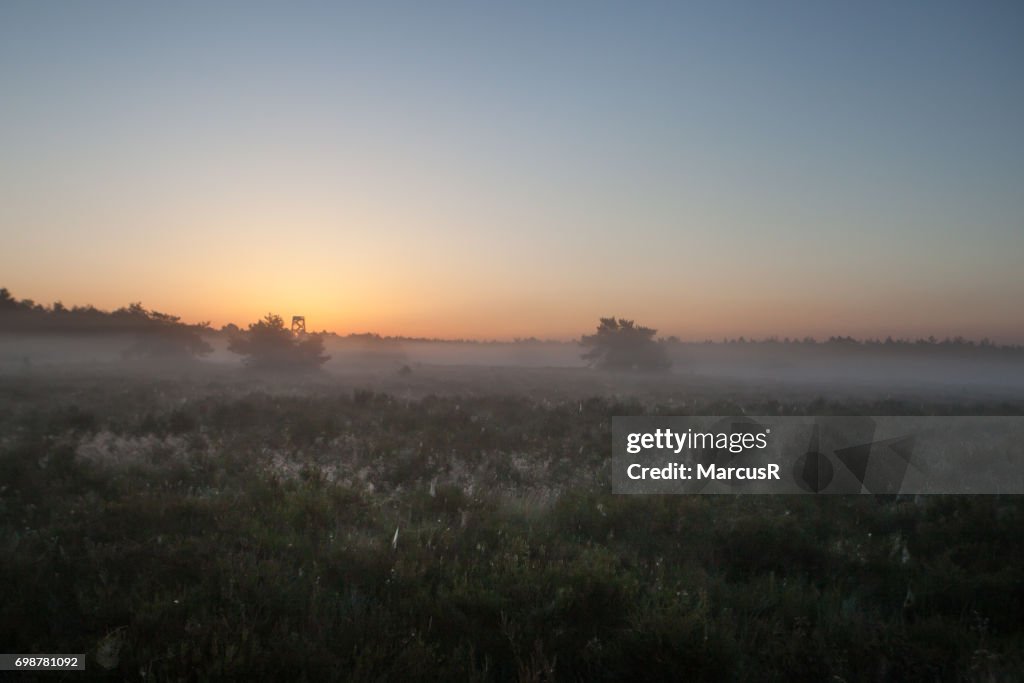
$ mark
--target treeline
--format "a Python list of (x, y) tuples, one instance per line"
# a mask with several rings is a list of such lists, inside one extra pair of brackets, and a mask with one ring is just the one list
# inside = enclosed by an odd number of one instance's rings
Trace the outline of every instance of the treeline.
[[(157, 325), (180, 325), (209, 334), (222, 334), (230, 338), (247, 330), (230, 322), (217, 329), (211, 328), (209, 322), (190, 324), (182, 322), (180, 317), (144, 308), (140, 302), (111, 311), (106, 311), (90, 305), (67, 307), (59, 301), (47, 306), (30, 299), (17, 299), (4, 287), (0, 292), (0, 332), (43, 333), (99, 333), (103, 334), (132, 333), (151, 330)], [(370, 332), (343, 334), (322, 330), (314, 333), (323, 337), (367, 343), (431, 343), (457, 345), (466, 344), (485, 346), (573, 343), (539, 339), (535, 337), (516, 338), (512, 341), (466, 339), (446, 339), (397, 335), (388, 336)]]
[[(327, 337), (345, 340), (363, 342), (370, 344), (379, 343), (424, 343), (454, 345), (495, 346), (536, 346), (566, 344), (576, 344), (575, 340), (569, 342), (562, 340), (542, 339), (535, 337), (516, 337), (511, 340), (454, 338), (418, 337), (399, 335), (382, 335), (372, 332), (341, 334), (325, 331), (320, 333)], [(229, 332), (238, 327), (234, 325), (228, 325), (221, 329)]]
[(30, 299), (16, 300), (5, 287), (0, 292), (0, 331), (30, 333), (99, 333), (103, 334), (165, 332), (174, 328), (184, 328), (197, 331), (209, 330), (209, 322), (190, 324), (182, 322), (179, 316), (146, 309), (141, 303), (133, 303), (112, 311), (105, 311), (90, 305), (67, 307), (60, 302), (45, 306)]
[(147, 309), (140, 303), (134, 303), (111, 312), (101, 310), (91, 306), (77, 306), (69, 308), (58, 302), (46, 307), (28, 299), (16, 300), (5, 287), (0, 292), (0, 332), (22, 334), (107, 335), (130, 335), (135, 341), (122, 352), (125, 357), (195, 357), (209, 354), (214, 349), (201, 337), (209, 328), (209, 323), (188, 324), (181, 321), (180, 317)]
[(785, 337), (781, 339), (777, 337), (770, 337), (759, 339), (748, 339), (742, 336), (735, 338), (724, 338), (719, 341), (708, 339), (701, 342), (687, 342), (673, 336), (663, 340), (669, 343), (686, 344), (703, 344), (742, 345), (746, 344), (765, 345), (801, 345), (866, 346), (962, 346), (966, 347), (1024, 349), (1022, 345), (1001, 345), (986, 337), (976, 342), (960, 336), (946, 337), (941, 340), (933, 336), (911, 340), (904, 338), (893, 339), (890, 335), (883, 340), (878, 338), (857, 339), (851, 336), (833, 336), (820, 341), (813, 337), (793, 338)]
[(804, 353), (808, 351), (868, 353), (872, 354), (905, 353), (921, 354), (928, 353), (959, 355), (973, 354), (1016, 355), (1024, 354), (1024, 345), (999, 344), (987, 337), (977, 341), (958, 336), (939, 339), (933, 336), (913, 339), (887, 337), (883, 339), (876, 338), (858, 339), (851, 336), (833, 336), (821, 341), (812, 337), (794, 338), (783, 338), (771, 337), (760, 339), (748, 339), (742, 336), (737, 338), (724, 338), (719, 341), (707, 340), (700, 342), (683, 341), (676, 337), (670, 337), (660, 340), (669, 345), (682, 347), (715, 346), (756, 351), (789, 350)]
[[(59, 302), (46, 306), (29, 299), (16, 300), (6, 288), (0, 288), (0, 333), (119, 334), (182, 334), (186, 331), (196, 334), (224, 334), (230, 338), (246, 331), (231, 322), (218, 330), (211, 328), (207, 321), (191, 324), (182, 322), (180, 317), (144, 308), (139, 302), (111, 311), (102, 310), (90, 305), (68, 307)], [(673, 347), (715, 346), (738, 347), (762, 350), (779, 349), (859, 350), (865, 352), (913, 352), (932, 351), (943, 353), (1013, 355), (1024, 354), (1024, 344), (999, 344), (987, 337), (977, 341), (958, 336), (939, 339), (933, 336), (914, 339), (877, 338), (857, 339), (851, 336), (833, 336), (823, 340), (808, 337), (724, 338), (720, 340), (687, 341), (675, 336), (658, 338), (658, 342)], [(323, 337), (367, 343), (430, 343), (452, 345), (499, 346), (537, 346), (553, 344), (578, 344), (579, 341), (544, 340), (535, 337), (517, 338), (511, 341), (395, 336), (385, 336), (371, 332), (342, 335), (324, 330), (316, 334)]]
[[(91, 306), (68, 308), (59, 302), (47, 307), (28, 300), (16, 300), (5, 287), (0, 292), (0, 332), (20, 334), (107, 335), (130, 335), (134, 342), (121, 353), (126, 358), (188, 358), (205, 356), (213, 351), (213, 347), (203, 338), (203, 334), (215, 334), (208, 322), (186, 324), (177, 316), (147, 309), (140, 303), (134, 303), (111, 312), (104, 311)], [(225, 328), (229, 341), (228, 350), (242, 356), (247, 366), (263, 369), (307, 370), (319, 368), (329, 357), (325, 355), (321, 336), (316, 334), (297, 336), (287, 329), (281, 316), (269, 314), (244, 330), (236, 327)]]

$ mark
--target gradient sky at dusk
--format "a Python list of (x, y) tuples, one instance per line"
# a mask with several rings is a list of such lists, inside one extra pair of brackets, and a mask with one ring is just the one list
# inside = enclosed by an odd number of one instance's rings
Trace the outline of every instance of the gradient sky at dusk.
[(311, 328), (449, 337), (574, 337), (591, 329), (600, 315), (622, 315), (688, 339), (744, 335), (965, 336), (1024, 342), (1024, 3), (389, 2), (344, 6), (333, 3), (54, 3), (0, 2), (0, 283), (19, 297), (113, 308), (135, 300), (192, 320), (248, 323), (267, 311), (307, 315)]

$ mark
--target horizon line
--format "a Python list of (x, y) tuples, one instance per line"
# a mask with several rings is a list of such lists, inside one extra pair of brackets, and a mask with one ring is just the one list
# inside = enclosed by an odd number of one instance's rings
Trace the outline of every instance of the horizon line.
[[(675, 333), (657, 337), (662, 341), (692, 345), (741, 343), (818, 344), (834, 343), (877, 344), (955, 344), (980, 347), (1013, 348), (1024, 347), (1022, 342), (1000, 342), (996, 337), (985, 335), (977, 338), (945, 334), (940, 337), (934, 334), (927, 335), (895, 336), (891, 334), (855, 337), (849, 334), (809, 335), (783, 335), (779, 334), (720, 336), (685, 339)], [(127, 312), (136, 305), (148, 314), (170, 316), (181, 324), (219, 334), (229, 332), (231, 327), (244, 332), (247, 328), (230, 321), (215, 328), (210, 321), (186, 322), (181, 316), (145, 308), (139, 300), (111, 310), (100, 308), (92, 304), (76, 304), (68, 306), (58, 299), (46, 305), (29, 298), (18, 299), (5, 287), (0, 287), (0, 304), (7, 302), (18, 306), (21, 311), (32, 311), (50, 314), (93, 311), (107, 316)], [(494, 337), (454, 337), (390, 334), (368, 331), (361, 332), (351, 331), (346, 333), (327, 328), (308, 333), (334, 336), (339, 338), (370, 337), (382, 340), (417, 342), (499, 344), (524, 343), (568, 344), (580, 342), (582, 337), (593, 332), (584, 332), (570, 338), (528, 336)], [(620, 320), (636, 320), (620, 316), (601, 316), (601, 318), (616, 318)], [(267, 315), (280, 315), (269, 311)]]

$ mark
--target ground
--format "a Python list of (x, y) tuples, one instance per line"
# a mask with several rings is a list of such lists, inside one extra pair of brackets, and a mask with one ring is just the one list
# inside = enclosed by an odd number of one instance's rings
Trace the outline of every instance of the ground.
[(113, 373), (107, 368), (41, 372), (37, 367), (0, 376), (0, 548), (0, 641), (8, 652), (87, 652), (87, 678), (118, 680), (736, 680), (741, 681), (1016, 680), (1024, 667), (1024, 504), (1016, 497), (931, 497), (914, 502), (860, 497), (615, 496), (609, 491), (610, 416), (628, 414), (1023, 414), (1024, 402), (1000, 392), (758, 384), (681, 374), (658, 377), (613, 376), (583, 369), (416, 367), (411, 374), (389, 371), (276, 378), (200, 365), (184, 371)]

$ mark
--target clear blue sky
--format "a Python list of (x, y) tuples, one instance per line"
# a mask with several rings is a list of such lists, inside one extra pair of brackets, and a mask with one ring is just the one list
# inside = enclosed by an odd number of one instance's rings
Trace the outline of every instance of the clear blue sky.
[(0, 281), (18, 296), (113, 307), (134, 300), (193, 319), (244, 323), (271, 309), (286, 315), (304, 313), (316, 329), (453, 336), (575, 336), (591, 328), (599, 315), (623, 315), (685, 338), (810, 334), (980, 336), (1023, 342), (1024, 241), (1024, 3), (664, 3), (658, 2), (376, 3), (371, 7), (333, 3), (48, 3), (5, 1), (0, 6)]

